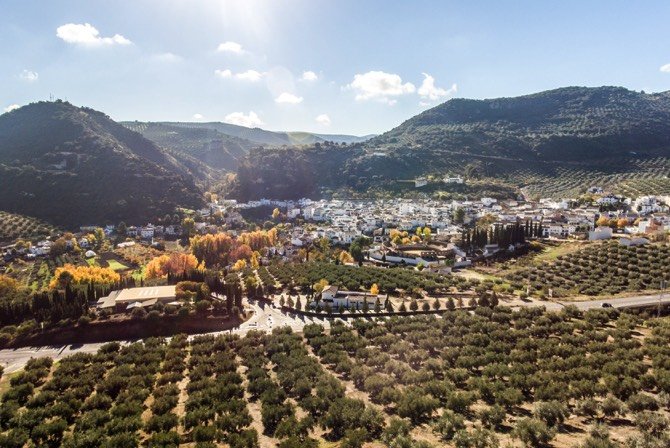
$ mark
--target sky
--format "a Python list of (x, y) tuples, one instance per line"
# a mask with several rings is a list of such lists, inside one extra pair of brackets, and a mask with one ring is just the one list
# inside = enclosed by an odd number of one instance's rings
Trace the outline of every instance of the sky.
[(277, 130), (364, 135), (385, 132), (418, 113), (450, 99), (509, 97), (571, 85), (588, 86), (616, 85), (647, 92), (670, 90), (670, 1), (515, 1), (247, 0), (126, 0), (120, 1), (0, 0), (0, 113), (35, 101), (59, 98), (105, 112), (116, 120), (163, 121), (224, 121), (245, 126)]

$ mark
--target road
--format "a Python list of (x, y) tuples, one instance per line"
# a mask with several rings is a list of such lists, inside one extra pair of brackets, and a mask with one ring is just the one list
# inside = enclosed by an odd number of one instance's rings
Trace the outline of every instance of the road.
[[(289, 326), (295, 331), (301, 331), (304, 326), (311, 323), (318, 323), (328, 328), (330, 323), (325, 319), (286, 314), (276, 308), (263, 303), (253, 302), (245, 306), (253, 311), (253, 316), (235, 329), (223, 331), (219, 334), (228, 333), (243, 335), (252, 330), (269, 331), (277, 327)], [(49, 356), (56, 360), (78, 352), (89, 353), (95, 353), (103, 343), (91, 343), (60, 346), (26, 347), (15, 349), (6, 349), (0, 350), (0, 363), (4, 368), (5, 373), (10, 373), (21, 369), (30, 358), (34, 357)], [(602, 308), (603, 303), (609, 303), (614, 308), (619, 309), (641, 307), (653, 307), (658, 305), (659, 295), (642, 295), (626, 298), (594, 300), (579, 302), (544, 302), (534, 301), (521, 303), (513, 306), (544, 306), (550, 311), (559, 311), (568, 305), (574, 305), (581, 310)], [(661, 300), (664, 306), (670, 305), (670, 294)], [(124, 343), (131, 341), (118, 341)]]
[[(254, 314), (251, 318), (243, 323), (238, 328), (207, 334), (221, 334), (230, 333), (244, 335), (250, 330), (270, 331), (274, 328), (286, 326), (290, 327), (295, 331), (301, 331), (304, 326), (311, 323), (319, 323), (328, 328), (330, 323), (325, 319), (321, 319), (295, 315), (284, 314), (280, 310), (265, 304), (255, 302), (246, 305), (247, 309), (252, 309)], [(30, 358), (47, 356), (53, 358), (55, 361), (75, 353), (95, 353), (104, 343), (87, 343), (56, 346), (28, 347), (0, 350), (0, 364), (4, 369), (4, 373), (11, 373), (21, 369)], [(119, 340), (118, 342), (126, 344), (133, 341)], [(199, 335), (191, 335), (191, 339)]]
[[(660, 297), (657, 293), (652, 295), (643, 295), (623, 298), (595, 300), (579, 302), (563, 302), (563, 305), (574, 305), (581, 310), (586, 310), (596, 308), (602, 308), (605, 303), (611, 304), (613, 308), (621, 309), (630, 308), (643, 308), (647, 307), (652, 308), (658, 306)], [(670, 294), (665, 294), (661, 301), (661, 306), (666, 306), (670, 305)]]
[(8, 349), (0, 350), (0, 365), (2, 365), (5, 373), (10, 373), (21, 369), (30, 358), (50, 356), (55, 361), (70, 355), (77, 353), (94, 353), (105, 343), (91, 343), (89, 344), (76, 344), (61, 346), (25, 347), (14, 349)]

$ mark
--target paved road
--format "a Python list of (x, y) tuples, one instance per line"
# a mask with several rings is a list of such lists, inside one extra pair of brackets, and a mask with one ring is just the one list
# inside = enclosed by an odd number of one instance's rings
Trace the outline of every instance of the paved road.
[[(283, 314), (280, 310), (265, 304), (251, 303), (246, 306), (254, 311), (254, 315), (235, 329), (222, 331), (218, 333), (208, 333), (217, 334), (231, 333), (243, 335), (252, 330), (271, 331), (276, 327), (290, 326), (294, 331), (301, 331), (306, 324), (319, 323), (328, 328), (330, 324), (327, 320), (294, 315)], [(105, 343), (87, 343), (56, 346), (30, 347), (25, 347), (14, 349), (6, 349), (0, 350), (0, 363), (3, 367), (5, 373), (11, 373), (21, 369), (30, 358), (48, 356), (56, 360), (78, 352), (87, 353), (94, 353)], [(131, 341), (118, 341), (124, 343), (128, 343)], [(198, 335), (190, 335), (191, 339)]]
[(75, 353), (94, 353), (105, 343), (92, 343), (90, 344), (76, 344), (60, 346), (26, 347), (15, 349), (8, 349), (0, 350), (0, 365), (2, 365), (5, 373), (10, 373), (21, 369), (30, 358), (41, 357), (47, 356), (57, 360)]
[[(323, 324), (327, 329), (330, 323), (325, 319), (286, 314), (274, 307), (264, 304), (255, 302), (247, 305), (255, 313), (252, 317), (235, 329), (223, 331), (219, 333), (231, 333), (243, 335), (252, 330), (271, 331), (275, 327), (289, 326), (295, 331), (301, 331), (306, 324), (315, 323)], [(7, 374), (21, 369), (31, 357), (51, 356), (55, 361), (76, 352), (93, 353), (104, 343), (91, 343), (60, 346), (29, 347), (0, 350), (0, 363)], [(536, 301), (520, 303), (517, 306), (544, 306), (551, 311), (559, 311), (565, 306), (571, 304), (582, 310), (602, 308), (603, 303), (610, 303), (614, 308), (643, 307), (648, 306), (652, 307), (658, 305), (659, 295), (643, 295), (633, 297), (614, 299), (595, 300), (579, 302), (542, 302)], [(662, 305), (670, 305), (670, 293), (662, 299)]]
[[(563, 302), (564, 305), (574, 305), (581, 310), (586, 310), (596, 308), (602, 308), (605, 303), (611, 304), (613, 308), (621, 309), (630, 308), (640, 308), (647, 307), (652, 308), (658, 306), (660, 297), (657, 293), (653, 295), (643, 295), (624, 298), (610, 299), (595, 300), (579, 302)], [(661, 305), (665, 306), (670, 305), (670, 294), (665, 294), (661, 300)]]

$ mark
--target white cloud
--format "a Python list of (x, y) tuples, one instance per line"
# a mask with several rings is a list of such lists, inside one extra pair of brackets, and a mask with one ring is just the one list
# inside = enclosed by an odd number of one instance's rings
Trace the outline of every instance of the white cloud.
[(202, 114), (198, 113), (197, 113), (192, 116), (192, 118), (195, 120), (201, 120), (205, 117)]
[(670, 63), (669, 63), (660, 67), (660, 71), (666, 73), (670, 73)]
[(101, 37), (99, 31), (89, 23), (81, 24), (68, 23), (57, 28), (56, 36), (68, 43), (73, 44), (92, 47), (107, 45), (129, 45), (133, 43), (130, 40), (119, 34), (109, 37)]
[(356, 100), (367, 100), (374, 99), (392, 105), (398, 102), (391, 97), (397, 97), (406, 94), (415, 92), (415, 86), (408, 82), (403, 84), (401, 77), (396, 74), (392, 74), (381, 71), (370, 71), (363, 74), (356, 74), (352, 82), (344, 88), (356, 90)]
[(441, 98), (455, 94), (457, 91), (457, 86), (458, 85), (454, 84), (448, 89), (439, 88), (435, 86), (435, 79), (430, 75), (426, 73), (423, 73), (424, 77), (422, 84), (417, 91), (420, 97), (426, 100), (435, 101)]
[(219, 77), (228, 79), (233, 78), (244, 81), (255, 82), (259, 81), (265, 74), (252, 69), (246, 71), (234, 74), (230, 69), (220, 70), (215, 70), (215, 75)]
[(241, 44), (231, 41), (227, 41), (222, 43), (217, 47), (217, 51), (222, 52), (227, 52), (237, 54), (241, 54), (246, 53)]
[(220, 77), (223, 78), (230, 78), (232, 77), (232, 73), (231, 70), (227, 69), (223, 70), (218, 69), (216, 70), (215, 71), (215, 75)]
[(276, 103), (295, 104), (301, 103), (303, 100), (303, 98), (292, 94), (287, 92), (284, 92), (274, 99)]
[(17, 109), (20, 107), (18, 104), (13, 104), (4, 108), (4, 112), (7, 113)]
[(263, 73), (251, 69), (244, 72), (239, 73), (235, 75), (236, 79), (254, 82), (258, 81), (263, 77)]
[(22, 80), (29, 82), (33, 82), (37, 81), (39, 77), (39, 73), (30, 70), (24, 69), (19, 76)]
[(321, 125), (327, 127), (331, 125), (331, 121), (330, 117), (326, 114), (319, 114), (315, 119), (316, 122)]
[(175, 62), (179, 62), (183, 60), (184, 59), (180, 56), (170, 52), (166, 52), (164, 53), (160, 53), (153, 56), (153, 59), (162, 62), (166, 62), (170, 63)]
[(311, 71), (304, 71), (302, 75), (301, 80), (306, 81), (316, 81), (318, 78), (317, 74), (315, 72)]
[(234, 112), (229, 114), (224, 118), (224, 122), (232, 124), (251, 128), (261, 126), (263, 123), (256, 113), (251, 110), (247, 116), (242, 112)]

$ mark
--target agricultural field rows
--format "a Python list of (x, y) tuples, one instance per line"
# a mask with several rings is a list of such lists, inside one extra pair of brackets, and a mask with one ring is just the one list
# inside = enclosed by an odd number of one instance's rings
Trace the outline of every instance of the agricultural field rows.
[[(477, 285), (478, 281), (470, 281), (460, 277), (442, 275), (399, 268), (379, 268), (366, 266), (361, 267), (314, 262), (302, 264), (271, 264), (267, 269), (274, 278), (285, 287), (309, 287), (324, 278), (329, 285), (336, 285), (343, 289), (357, 291), (368, 291), (373, 284), (377, 284), (380, 292), (385, 293), (409, 292), (417, 289), (432, 293), (456, 291), (466, 291)], [(263, 273), (261, 279), (268, 277)]]
[(670, 244), (655, 244), (633, 247), (627, 247), (613, 241), (603, 243), (592, 244), (582, 249), (556, 257), (555, 261), (517, 270), (507, 275), (508, 279), (515, 283), (518, 289), (523, 289), (525, 284), (529, 283), (533, 291), (546, 294), (550, 288), (554, 297), (581, 294), (592, 296), (615, 294), (628, 291), (638, 291), (659, 289), (661, 280), (670, 280)]
[(425, 448), (433, 446), (477, 447), (519, 446), (616, 446), (623, 442), (656, 447), (667, 446), (670, 391), (669, 319), (644, 320), (637, 316), (599, 309), (583, 313), (569, 307), (558, 313), (544, 313), (541, 309), (478, 308), (474, 314), (461, 311), (446, 312), (441, 319), (433, 316), (394, 318), (384, 321), (356, 320), (352, 327), (333, 322), (329, 333), (318, 323), (306, 326), (302, 335), (280, 327), (269, 334), (253, 330), (244, 337), (228, 335), (197, 337), (191, 341), (181, 334), (168, 340), (153, 338), (123, 346), (111, 342), (94, 354), (75, 354), (55, 364), (48, 358), (32, 359), (23, 371), (6, 376), (0, 382), (0, 446), (131, 447), (199, 446), (270, 447), (364, 446)]
[(15, 214), (4, 211), (0, 211), (0, 242), (6, 241), (9, 242), (19, 239), (32, 240), (42, 239), (52, 234), (55, 230), (52, 226), (37, 219), (23, 215)]
[(645, 195), (661, 195), (670, 194), (670, 160), (658, 157), (651, 159), (635, 159), (629, 160), (622, 164), (609, 165), (605, 164), (587, 169), (577, 167), (561, 166), (550, 172), (544, 172), (533, 169), (520, 169), (510, 175), (510, 180), (525, 187), (530, 196), (539, 198), (546, 197), (562, 198), (567, 197), (577, 197), (585, 192), (589, 186), (598, 186), (610, 190), (614, 193), (634, 197)]

